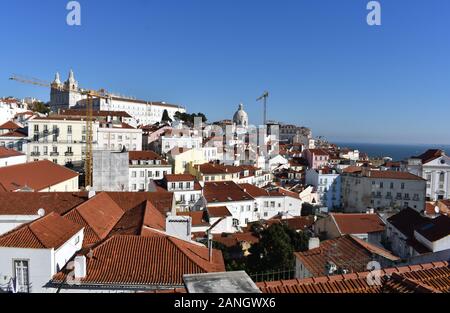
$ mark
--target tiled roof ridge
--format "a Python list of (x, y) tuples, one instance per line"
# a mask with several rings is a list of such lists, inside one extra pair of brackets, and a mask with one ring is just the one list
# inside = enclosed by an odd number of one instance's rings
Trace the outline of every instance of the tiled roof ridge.
[[(183, 240), (167, 235), (167, 237), (166, 237), (177, 250), (178, 251), (184, 255), (194, 264), (203, 271), (206, 272), (210, 272), (205, 267), (199, 264), (198, 265), (198, 261), (194, 260), (190, 255), (184, 252), (177, 242), (178, 241)], [(209, 260), (201, 256), (190, 248), (189, 247), (185, 249), (187, 250), (194, 254), (203, 260), (207, 262), (209, 262)], [(186, 243), (191, 244), (196, 244), (191, 242), (186, 242)]]
[[(262, 282), (258, 283), (258, 287), (272, 287), (278, 285), (284, 286), (303, 285), (307, 285), (321, 283), (329, 283), (338, 281), (353, 280), (357, 279), (366, 278), (371, 273), (367, 271), (365, 272), (360, 272), (327, 276), (305, 278), (301, 279), (299, 278), (288, 280), (281, 280), (277, 282)], [(422, 264), (380, 269), (380, 275), (383, 279), (387, 276), (391, 276), (395, 273), (413, 273), (425, 270), (435, 269), (442, 268), (450, 266), (450, 262), (446, 261), (441, 261), (437, 262), (425, 263)]]
[(342, 235), (342, 232), (339, 226), (339, 222), (338, 224), (335, 218), (335, 215), (332, 213), (330, 213), (331, 216), (333, 221), (337, 228), (339, 233)]
[(378, 249), (379, 249), (383, 252), (385, 252), (391, 254), (392, 254), (391, 252), (383, 248), (376, 246), (357, 237), (353, 235), (348, 235), (351, 240), (370, 253), (381, 255), (381, 254), (371, 249), (372, 247)]
[(389, 277), (392, 279), (397, 282), (401, 284), (406, 285), (406, 287), (417, 291), (421, 293), (442, 293), (441, 291), (429, 285), (427, 285), (419, 281), (414, 280), (410, 278), (401, 276), (399, 273), (394, 273)]
[(46, 248), (44, 244), (42, 242), (30, 228), (30, 224), (39, 220), (40, 220), (39, 218), (38, 220), (32, 221), (28, 223), (25, 223), (16, 227), (1, 235), (0, 234), (0, 239), (3, 238), (5, 238), (17, 232), (22, 231), (28, 231), (33, 237), (41, 246), (42, 248)]

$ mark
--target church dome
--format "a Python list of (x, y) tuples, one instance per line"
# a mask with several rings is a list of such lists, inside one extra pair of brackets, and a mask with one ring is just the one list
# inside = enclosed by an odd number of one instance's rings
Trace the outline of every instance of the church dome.
[(239, 107), (238, 111), (234, 114), (233, 120), (234, 121), (232, 122), (238, 126), (248, 127), (248, 115), (243, 109), (243, 104), (240, 104)]

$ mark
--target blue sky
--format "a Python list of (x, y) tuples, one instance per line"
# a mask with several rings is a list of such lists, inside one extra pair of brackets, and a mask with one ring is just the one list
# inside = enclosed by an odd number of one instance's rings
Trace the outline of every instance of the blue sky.
[(73, 68), (81, 86), (88, 88), (100, 88), (148, 100), (158, 100), (185, 105), (190, 112), (203, 112), (212, 120), (231, 118), (239, 102), (243, 102), (252, 123), (261, 123), (262, 107), (254, 100), (266, 89), (270, 90), (269, 118), (311, 127), (315, 135), (322, 135), (334, 141), (367, 142), (450, 144), (449, 120), (450, 112), (450, 0), (382, 0), (382, 27), (369, 27), (366, 22), (368, 0), (132, 0), (125, 1), (80, 0), (82, 8), (82, 24), (79, 28), (66, 26), (66, 0), (5, 0), (0, 3), (1, 16), (0, 25), (2, 44), (0, 63), (0, 96), (35, 96), (48, 101), (49, 90), (8, 81), (8, 77), (13, 73), (50, 80), (58, 70), (65, 80), (69, 69)]

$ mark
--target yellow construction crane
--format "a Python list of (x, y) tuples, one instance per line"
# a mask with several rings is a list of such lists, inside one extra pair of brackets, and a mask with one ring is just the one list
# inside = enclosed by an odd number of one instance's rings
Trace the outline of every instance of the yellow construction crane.
[[(70, 90), (70, 91), (74, 92), (78, 93), (86, 97), (86, 143), (85, 166), (85, 187), (92, 187), (93, 158), (93, 98), (108, 98), (104, 90), (98, 91), (82, 89), (81, 88), (77, 90)], [(16, 75), (14, 75), (9, 79), (11, 80), (26, 84), (49, 88), (53, 88), (52, 84), (42, 80), (34, 78), (28, 78)], [(65, 86), (63, 86), (62, 89), (64, 91), (69, 91)]]

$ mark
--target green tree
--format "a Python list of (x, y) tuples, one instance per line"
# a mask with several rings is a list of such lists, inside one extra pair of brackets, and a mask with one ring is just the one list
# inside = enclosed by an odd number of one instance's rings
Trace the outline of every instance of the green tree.
[(33, 102), (32, 106), (31, 104), (31, 109), (33, 112), (37, 112), (43, 114), (48, 114), (50, 111), (50, 109), (45, 103), (36, 101), (37, 102)]
[(285, 230), (285, 226), (278, 223), (272, 225), (261, 232), (261, 236), (259, 242), (253, 245), (249, 250), (250, 254), (247, 258), (247, 268), (250, 273), (262, 272), (278, 270), (284, 270), (288, 268), (292, 268), (295, 264), (294, 259), (294, 249), (291, 243), (291, 239)]
[(163, 111), (162, 120), (161, 118), (161, 123), (172, 122), (172, 120), (169, 115), (167, 110), (166, 109)]

